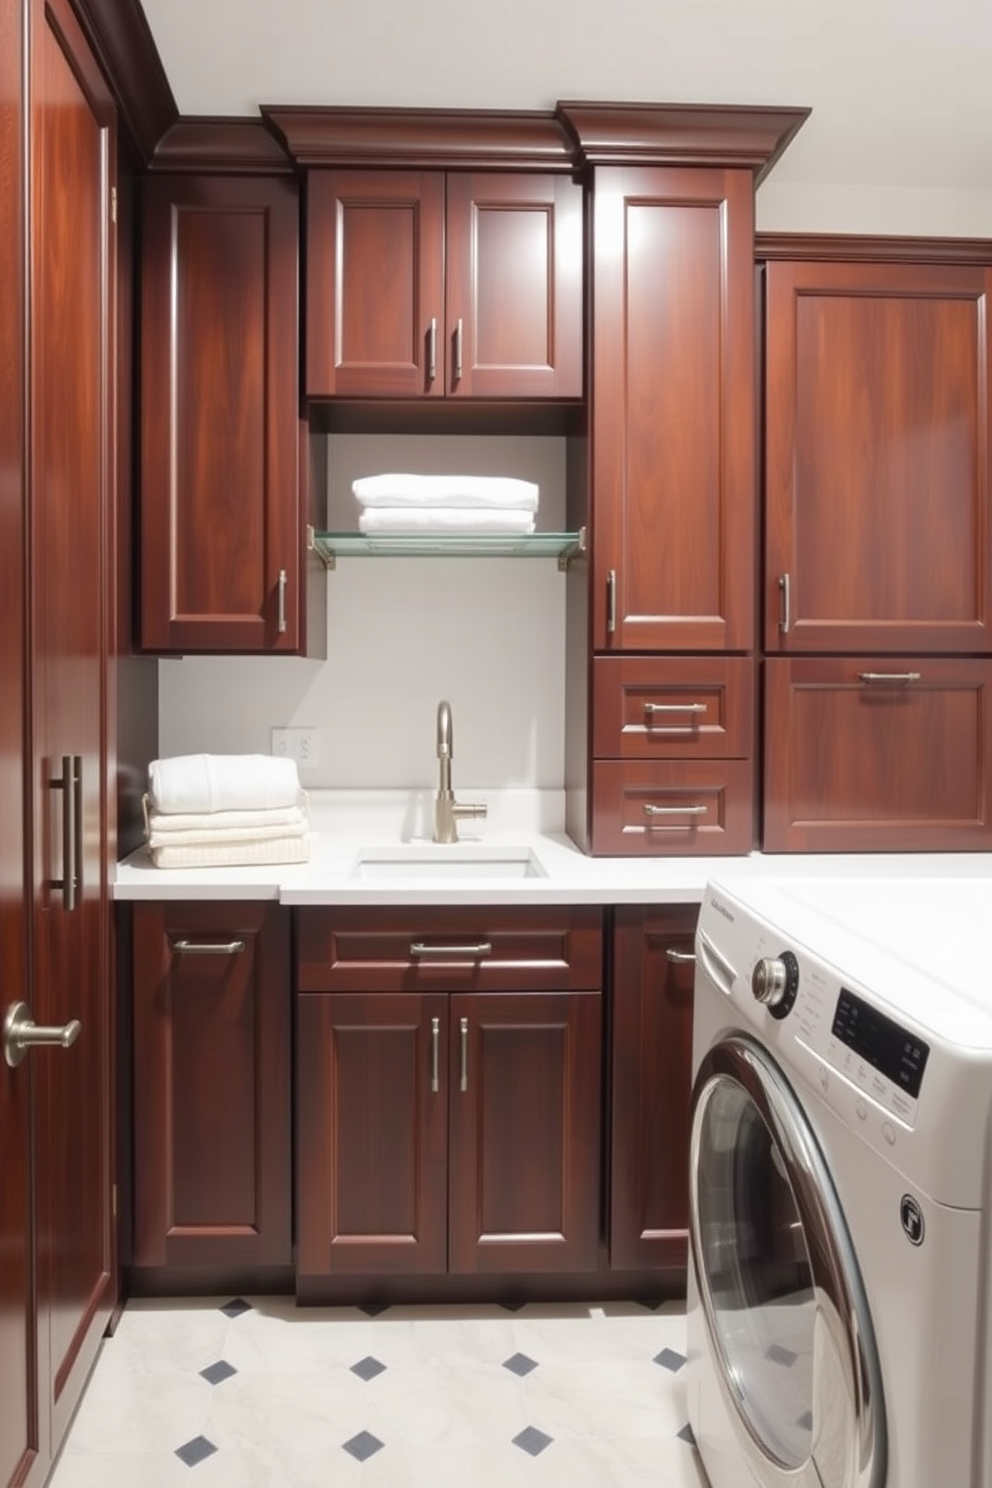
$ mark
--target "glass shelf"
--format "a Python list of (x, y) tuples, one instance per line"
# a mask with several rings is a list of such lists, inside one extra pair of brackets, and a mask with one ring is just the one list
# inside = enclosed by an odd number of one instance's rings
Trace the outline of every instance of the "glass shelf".
[(583, 527), (579, 532), (515, 534), (426, 532), (365, 535), (354, 532), (336, 532), (308, 531), (308, 546), (317, 553), (328, 569), (333, 569), (340, 557), (484, 557), (554, 558), (562, 571), (586, 551), (586, 535)]

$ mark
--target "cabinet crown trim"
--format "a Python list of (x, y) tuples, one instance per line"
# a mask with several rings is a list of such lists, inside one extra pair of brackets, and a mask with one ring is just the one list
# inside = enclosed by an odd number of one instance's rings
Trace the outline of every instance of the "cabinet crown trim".
[(767, 174), (811, 113), (809, 108), (679, 104), (559, 102), (556, 113), (576, 146), (579, 164), (722, 165), (749, 168), (755, 173), (755, 185)]
[(187, 116), (179, 119), (165, 132), (156, 147), (148, 168), (151, 173), (191, 173), (220, 172), (227, 174), (293, 174), (293, 164), (277, 140), (261, 121), (241, 118)]
[(992, 240), (975, 238), (933, 238), (839, 234), (789, 234), (757, 233), (755, 241), (755, 257), (759, 262), (776, 260), (805, 261), (904, 263), (919, 264), (953, 264), (987, 266), (992, 263)]
[(262, 119), (297, 166), (372, 166), (388, 168), (537, 170), (570, 172), (574, 166), (565, 129), (553, 113), (486, 110), (284, 106), (262, 105)]

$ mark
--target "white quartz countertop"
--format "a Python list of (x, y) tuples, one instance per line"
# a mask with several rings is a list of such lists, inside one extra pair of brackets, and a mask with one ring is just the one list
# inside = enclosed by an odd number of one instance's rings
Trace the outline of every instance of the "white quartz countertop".
[(462, 792), (458, 799), (486, 801), (490, 811), (487, 820), (459, 822), (460, 841), (447, 847), (431, 842), (431, 792), (312, 792), (310, 799), (310, 859), (306, 864), (159, 870), (142, 848), (118, 864), (112, 890), (116, 900), (265, 899), (292, 905), (405, 905), (699, 903), (708, 880), (713, 877), (880, 878), (929, 878), (943, 876), (992, 882), (992, 853), (942, 854), (783, 855), (754, 853), (740, 857), (593, 857), (582, 852), (564, 832), (564, 798), (556, 791)]

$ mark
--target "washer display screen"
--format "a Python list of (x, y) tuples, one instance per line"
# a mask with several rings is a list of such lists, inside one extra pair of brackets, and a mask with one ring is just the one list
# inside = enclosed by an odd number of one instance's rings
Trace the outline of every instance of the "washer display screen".
[(930, 1050), (928, 1044), (887, 1017), (847, 989), (842, 988), (838, 997), (832, 1028), (833, 1035), (866, 1062), (914, 1099), (918, 1097), (923, 1075)]

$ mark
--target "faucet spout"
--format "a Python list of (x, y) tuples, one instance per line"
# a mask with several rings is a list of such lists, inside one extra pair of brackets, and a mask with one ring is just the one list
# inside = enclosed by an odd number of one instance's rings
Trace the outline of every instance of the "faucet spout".
[(451, 783), (451, 763), (453, 755), (453, 725), (451, 708), (448, 700), (442, 700), (438, 705), (436, 725), (436, 751), (439, 764), (439, 775), (438, 788), (435, 798), (434, 826), (433, 841), (449, 844), (458, 842), (457, 823), (459, 818), (486, 818), (488, 807), (484, 804), (469, 804), (456, 802)]

